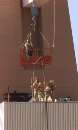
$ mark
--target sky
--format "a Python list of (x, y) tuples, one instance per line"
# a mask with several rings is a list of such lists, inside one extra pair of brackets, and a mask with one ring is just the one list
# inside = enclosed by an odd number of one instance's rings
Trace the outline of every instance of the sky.
[(69, 13), (70, 15), (71, 26), (73, 39), (74, 48), (76, 61), (77, 69), (78, 72), (78, 0), (68, 0)]

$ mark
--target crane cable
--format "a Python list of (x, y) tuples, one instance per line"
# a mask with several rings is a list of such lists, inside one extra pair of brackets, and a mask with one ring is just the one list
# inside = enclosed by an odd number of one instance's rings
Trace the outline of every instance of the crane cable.
[[(53, 43), (51, 47), (53, 47), (54, 49), (55, 45), (56, 33), (56, 1), (54, 0), (53, 1)], [(52, 11), (51, 10), (51, 12), (52, 12)], [(51, 1), (52, 1), (52, 0), (51, 0)]]

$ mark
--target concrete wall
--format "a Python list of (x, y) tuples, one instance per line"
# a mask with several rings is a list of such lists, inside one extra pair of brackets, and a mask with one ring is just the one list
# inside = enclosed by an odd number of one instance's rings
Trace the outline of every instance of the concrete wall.
[(20, 1), (18, 0), (0, 0), (0, 94), (4, 93), (4, 91), (7, 91), (8, 85), (12, 87), (20, 86), (17, 84), (22, 84), (20, 80), (21, 78), (20, 79), (21, 75), (20, 77), (21, 69), (19, 63), (18, 55), (19, 53), (19, 44), (21, 43), (22, 37), (22, 29), (21, 18), (21, 14)]
[[(19, 51), (20, 43), (22, 43), (22, 38), (25, 37), (26, 30), (31, 20), (31, 16), (30, 11), (29, 9), (23, 9), (21, 8), (19, 0), (1, 0), (0, 3), (0, 94), (1, 94), (7, 91), (8, 85), (14, 88), (18, 91), (30, 91), (30, 86), (29, 88), (30, 83), (30, 79), (32, 75), (32, 70), (25, 70), (20, 66), (19, 61)], [(73, 99), (78, 99), (77, 93), (78, 87), (78, 80), (77, 82), (78, 75), (76, 71), (75, 57), (74, 54), (73, 43), (72, 39), (70, 22), (67, 5), (67, 1), (65, 0), (59, 0), (61, 1), (56, 0), (56, 33), (55, 48), (52, 55), (53, 57), (53, 63), (50, 67), (46, 67), (45, 73), (46, 77), (46, 80), (53, 79), (55, 80), (57, 86), (56, 91), (56, 95), (65, 95), (69, 96), (69, 95), (73, 97)], [(48, 4), (44, 5), (41, 9), (41, 23), (42, 31), (45, 35), (47, 37), (48, 41), (52, 43), (53, 39), (53, 3), (51, 0)], [(38, 70), (36, 73), (42, 78), (42, 70)], [(44, 44), (47, 46), (47, 43)]]
[[(56, 0), (56, 33), (55, 48), (53, 52), (53, 57), (54, 59), (53, 64), (48, 71), (48, 75), (56, 80), (57, 87), (56, 91), (57, 95), (69, 95), (75, 98), (78, 98), (77, 93), (78, 87), (78, 83), (77, 79), (78, 75), (76, 71), (76, 66), (74, 53), (73, 44), (71, 29), (70, 20), (68, 11), (67, 2), (66, 0), (59, 0), (61, 1)], [(53, 4), (52, 0), (49, 4), (45, 5), (46, 6), (42, 8), (42, 24), (43, 32), (51, 43), (52, 43), (53, 39), (53, 16), (51, 12), (53, 9)], [(49, 17), (52, 16), (51, 18)]]

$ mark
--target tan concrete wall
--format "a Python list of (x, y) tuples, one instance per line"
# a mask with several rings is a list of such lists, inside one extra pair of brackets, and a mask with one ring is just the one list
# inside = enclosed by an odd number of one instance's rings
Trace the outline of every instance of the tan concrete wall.
[[(48, 73), (49, 77), (51, 77), (55, 79), (57, 85), (57, 89), (56, 90), (57, 95), (69, 95), (75, 97), (73, 98), (77, 97), (78, 99), (77, 93), (78, 87), (78, 83), (77, 79), (78, 75), (76, 71), (76, 66), (74, 53), (73, 44), (71, 28), (69, 15), (68, 11), (67, 2), (66, 0), (59, 0), (61, 1), (56, 0), (56, 31), (55, 48), (53, 53), (53, 57), (54, 59), (52, 67), (51, 66), (49, 70), (48, 68)], [(43, 32), (51, 43), (52, 43), (53, 39), (53, 8), (53, 4), (52, 0), (49, 4), (45, 5), (46, 6), (42, 8), (42, 26)], [(49, 17), (52, 16), (52, 18)], [(52, 14), (51, 12), (52, 10)]]
[[(24, 29), (28, 27), (30, 20), (31, 22), (31, 17), (30, 10), (28, 9), (21, 9), (19, 0), (1, 0), (0, 3), (0, 92), (1, 94), (7, 91), (8, 85), (14, 88), (18, 91), (29, 91), (30, 79), (32, 74), (32, 70), (25, 70), (20, 66), (19, 61), (19, 46), (22, 41), (22, 24), (23, 26), (23, 35), (25, 35), (26, 31), (26, 29)], [(53, 55), (53, 65), (46, 67), (45, 73), (46, 77), (46, 80), (53, 79), (56, 81), (57, 87), (56, 91), (56, 95), (64, 95), (71, 96), (75, 99), (78, 99), (78, 93), (77, 95), (78, 85), (78, 80), (77, 82), (78, 75), (76, 72), (76, 67), (74, 53), (72, 38), (68, 10), (67, 5), (67, 1), (65, 0), (59, 0), (61, 1), (56, 0), (56, 33), (55, 48), (52, 55)], [(52, 0), (50, 4), (50, 2), (46, 5), (44, 5), (41, 9), (41, 21), (42, 31), (45, 35), (47, 37), (48, 41), (52, 43), (53, 37), (53, 7)], [(39, 74), (39, 76), (43, 78), (42, 76), (42, 72), (43, 71), (39, 70), (35, 73)], [(45, 45), (47, 45), (46, 42)], [(22, 10), (22, 15), (21, 13)]]
[(18, 0), (0, 0), (0, 91), (1, 95), (4, 91), (6, 91), (8, 87), (8, 85), (12, 87), (16, 87), (19, 84), (20, 80), (20, 78), (19, 80), (21, 74), (19, 74), (21, 71), (21, 69), (19, 65), (18, 52), (19, 54), (19, 45), (21, 41), (22, 37), (22, 33), (21, 14), (20, 1)]

